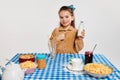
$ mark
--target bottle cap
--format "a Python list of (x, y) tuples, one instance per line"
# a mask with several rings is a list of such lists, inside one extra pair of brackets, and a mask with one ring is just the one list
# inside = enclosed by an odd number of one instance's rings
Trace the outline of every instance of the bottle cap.
[(84, 21), (81, 21), (82, 24)]
[(44, 54), (39, 54), (35, 57), (39, 60), (41, 60), (46, 58), (46, 55)]

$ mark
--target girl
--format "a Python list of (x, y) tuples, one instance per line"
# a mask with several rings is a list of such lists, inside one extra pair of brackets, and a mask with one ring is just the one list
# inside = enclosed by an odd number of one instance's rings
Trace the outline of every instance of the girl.
[(84, 30), (81, 34), (83, 35), (81, 36), (77, 36), (77, 29), (75, 27), (75, 22), (74, 11), (75, 7), (74, 9), (73, 5), (69, 6), (62, 6), (59, 11), (58, 14), (59, 14), (60, 22), (60, 26), (54, 29), (50, 38), (50, 42), (53, 43), (53, 41), (56, 45), (56, 53), (79, 53), (80, 49), (81, 51), (84, 46), (83, 38), (84, 38), (85, 31)]

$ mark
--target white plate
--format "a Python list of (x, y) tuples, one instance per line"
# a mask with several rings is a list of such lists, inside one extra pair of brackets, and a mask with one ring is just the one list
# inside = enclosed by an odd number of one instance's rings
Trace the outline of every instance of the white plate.
[(68, 70), (73, 71), (82, 71), (83, 70), (83, 66), (85, 65), (81, 64), (80, 68), (76, 69), (74, 68), (69, 64), (67, 64), (66, 67)]

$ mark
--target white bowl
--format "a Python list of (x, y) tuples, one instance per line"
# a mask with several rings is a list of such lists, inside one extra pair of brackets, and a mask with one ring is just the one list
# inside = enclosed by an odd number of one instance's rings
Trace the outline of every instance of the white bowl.
[[(113, 72), (113, 69), (110, 67), (106, 65), (105, 66), (109, 67), (109, 69), (111, 69), (112, 70), (111, 73), (108, 74), (97, 74), (97, 73), (93, 73), (93, 72), (91, 72), (84, 69), (87, 74), (91, 76), (92, 76), (97, 78), (103, 78), (109, 76)], [(90, 63), (90, 64), (94, 64), (94, 63)], [(85, 67), (86, 65), (84, 66), (85, 69)], [(100, 64), (99, 62), (98, 64)], [(89, 63), (88, 63), (89, 64)], [(104, 64), (103, 65), (104, 65)]]
[(92, 73), (88, 71), (84, 71), (91, 76), (98, 78), (103, 78), (108, 76), (112, 73), (108, 74), (98, 74)]

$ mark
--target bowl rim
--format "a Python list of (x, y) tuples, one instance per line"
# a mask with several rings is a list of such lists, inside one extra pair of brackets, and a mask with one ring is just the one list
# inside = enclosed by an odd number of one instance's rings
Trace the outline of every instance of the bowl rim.
[[(98, 63), (96, 64), (101, 64), (108, 67), (112, 70), (111, 73), (107, 74), (99, 74), (91, 72), (87, 70), (85, 70), (85, 66), (87, 65), (84, 65), (83, 70), (88, 74), (94, 77), (102, 78), (107, 76), (113, 73), (114, 69), (113, 71), (113, 68), (108, 65), (106, 65), (102, 63)], [(90, 64), (95, 64), (93, 63), (87, 63)], [(95, 61), (95, 63), (96, 63), (96, 62)]]

